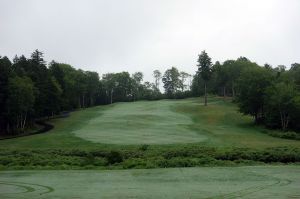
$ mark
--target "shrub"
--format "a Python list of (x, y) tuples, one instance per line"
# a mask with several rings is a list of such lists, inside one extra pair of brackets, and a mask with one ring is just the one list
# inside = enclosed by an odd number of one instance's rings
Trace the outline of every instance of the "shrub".
[(168, 167), (190, 167), (195, 166), (197, 165), (197, 161), (196, 159), (186, 158), (174, 157), (176, 158), (173, 158), (169, 160), (168, 161)]
[(104, 166), (108, 164), (108, 162), (105, 158), (97, 157), (94, 159), (94, 165), (97, 166)]
[(290, 139), (298, 139), (299, 141), (300, 137), (296, 132), (287, 131), (289, 132), (287, 132), (283, 133), (281, 137), (283, 138)]
[(123, 167), (124, 169), (139, 168), (146, 168), (147, 163), (146, 163), (144, 159), (138, 158), (133, 158), (131, 159), (125, 160), (123, 163)]
[(45, 168), (58, 169), (62, 168), (69, 169), (104, 168), (108, 169), (125, 168), (154, 168), (177, 167), (206, 166), (214, 166), (249, 165), (267, 163), (282, 163), (287, 164), (300, 162), (300, 149), (291, 147), (281, 147), (262, 149), (236, 148), (222, 148), (202, 147), (186, 146), (182, 147), (178, 146), (178, 148), (153, 148), (145, 150), (137, 147), (130, 149), (121, 149), (114, 151), (101, 150), (97, 151), (82, 150), (56, 150), (50, 149), (30, 151), (0, 150), (0, 167), (14, 169), (47, 169)]
[(148, 149), (149, 145), (145, 144), (141, 145), (139, 148), (139, 150), (144, 151), (146, 151)]
[(292, 131), (282, 132), (284, 131), (272, 131), (272, 132), (265, 130), (260, 131), (274, 137), (278, 137), (280, 138), (287, 139), (300, 140), (300, 134)]
[(110, 151), (110, 153), (108, 153), (106, 157), (107, 159), (108, 164), (111, 165), (117, 163), (119, 163), (123, 161), (123, 158), (120, 152), (116, 151)]
[(1, 157), (0, 161), (0, 165), (4, 165), (4, 166), (8, 165), (12, 162), (11, 158), (3, 157)]

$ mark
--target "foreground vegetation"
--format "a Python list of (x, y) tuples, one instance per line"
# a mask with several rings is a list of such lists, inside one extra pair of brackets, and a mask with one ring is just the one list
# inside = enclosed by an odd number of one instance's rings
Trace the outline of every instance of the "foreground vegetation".
[(198, 145), (186, 146), (178, 146), (175, 148), (159, 147), (155, 148), (142, 145), (136, 148), (117, 149), (102, 149), (98, 150), (94, 149), (85, 150), (81, 149), (48, 149), (20, 151), (21, 150), (2, 150), (0, 160), (0, 169), (89, 169), (111, 169), (154, 168), (209, 166), (230, 166), (253, 165), (276, 164), (299, 164), (300, 160), (300, 148), (276, 147), (266, 149), (230, 148), (202, 147)]
[(269, 166), (259, 167), (217, 168), (186, 168), (164, 169), (101, 171), (35, 171), (12, 171), (0, 172), (0, 197), (9, 199), (30, 198), (50, 199), (55, 198), (67, 199), (72, 198), (87, 198), (91, 199), (106, 198), (191, 198), (295, 198), (299, 198), (300, 172), (299, 166)]

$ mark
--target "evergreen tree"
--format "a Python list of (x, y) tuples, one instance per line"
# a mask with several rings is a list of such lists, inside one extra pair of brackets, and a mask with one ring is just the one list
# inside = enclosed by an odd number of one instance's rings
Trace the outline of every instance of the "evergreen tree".
[(201, 76), (204, 81), (204, 88), (205, 101), (204, 103), (206, 107), (207, 105), (207, 83), (210, 79), (212, 74), (211, 65), (212, 64), (211, 59), (205, 51), (202, 51), (200, 55), (198, 57), (198, 72)]
[(7, 104), (8, 92), (9, 91), (8, 86), (9, 79), (12, 75), (12, 72), (11, 67), (12, 63), (10, 61), (7, 57), (0, 57), (0, 134), (5, 133), (7, 132), (8, 118), (8, 108)]

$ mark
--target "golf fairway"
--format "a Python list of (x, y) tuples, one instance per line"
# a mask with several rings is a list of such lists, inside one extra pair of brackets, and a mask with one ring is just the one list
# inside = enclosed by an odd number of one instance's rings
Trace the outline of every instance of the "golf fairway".
[(186, 143), (201, 142), (206, 140), (206, 136), (202, 134), (190, 129), (190, 127), (193, 123), (191, 118), (181, 113), (175, 112), (173, 107), (177, 106), (183, 103), (182, 101), (171, 101), (163, 100), (158, 103), (156, 102), (145, 102), (123, 103), (119, 103), (104, 111), (100, 110), (95, 116), (79, 127), (79, 129), (72, 132), (77, 136), (86, 140), (94, 142), (112, 144), (167, 144)]

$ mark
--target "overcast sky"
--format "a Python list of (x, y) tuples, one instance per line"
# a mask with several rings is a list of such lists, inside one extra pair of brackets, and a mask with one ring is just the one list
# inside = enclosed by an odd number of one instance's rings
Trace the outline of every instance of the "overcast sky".
[(142, 71), (145, 75), (145, 79), (152, 81), (151, 75), (154, 68), (163, 71), (174, 65), (179, 69), (193, 74), (196, 69), (197, 56), (202, 50), (206, 50), (213, 60), (222, 62), (227, 59), (235, 59), (240, 56), (244, 56), (260, 64), (269, 63), (274, 66), (283, 64), (289, 67), (291, 63), (300, 62), (300, 0), (294, 0), (141, 0), (0, 0), (0, 55), (6, 55), (11, 59), (15, 54), (28, 56), (36, 49), (43, 51), (47, 61), (53, 60), (70, 64), (76, 68), (95, 71), (101, 73), (127, 71), (131, 72)]

